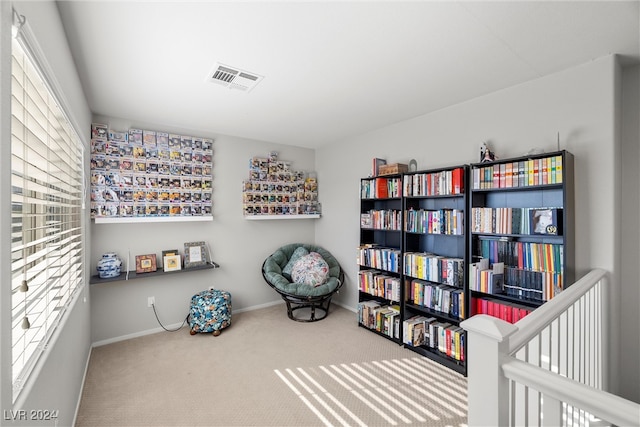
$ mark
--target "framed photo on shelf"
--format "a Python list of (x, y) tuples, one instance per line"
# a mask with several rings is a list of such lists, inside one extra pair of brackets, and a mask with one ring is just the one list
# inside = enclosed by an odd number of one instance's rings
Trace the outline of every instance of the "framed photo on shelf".
[(164, 257), (171, 255), (178, 255), (179, 257), (179, 253), (178, 249), (171, 249), (169, 250), (163, 250), (162, 253), (162, 258), (164, 261)]
[(181, 270), (181, 259), (180, 255), (174, 254), (176, 255), (167, 255), (163, 257), (163, 261), (164, 271), (167, 272)]
[(561, 218), (562, 208), (536, 208), (530, 210), (530, 214), (531, 234), (562, 235), (562, 225), (559, 221)]
[(148, 254), (146, 255), (138, 255), (135, 257), (136, 261), (136, 273), (140, 273), (155, 272), (157, 269), (156, 254)]
[(201, 241), (196, 242), (188, 242), (184, 244), (185, 260), (185, 269), (193, 267), (206, 265), (208, 261), (208, 256), (205, 242)]

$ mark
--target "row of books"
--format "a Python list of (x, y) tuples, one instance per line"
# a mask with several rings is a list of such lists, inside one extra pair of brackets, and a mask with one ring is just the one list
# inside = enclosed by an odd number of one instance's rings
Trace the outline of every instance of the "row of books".
[(391, 338), (399, 339), (400, 319), (400, 307), (397, 305), (385, 305), (373, 300), (358, 302), (358, 320), (359, 324), (369, 329), (375, 330)]
[(464, 309), (465, 305), (464, 292), (462, 289), (418, 279), (405, 282), (407, 289), (407, 301), (411, 303), (437, 311), (459, 319), (465, 319)]
[(478, 245), (476, 253), (483, 258), (487, 258), (490, 264), (502, 262), (507, 266), (525, 270), (560, 273), (564, 271), (564, 248), (563, 244), (512, 241), (495, 239), (478, 239), (477, 244)]
[(499, 164), (492, 164), (482, 167), (472, 169), (472, 183), (473, 189), (487, 189), (521, 187), (562, 183), (563, 179), (563, 173), (562, 156), (558, 155), (539, 159), (532, 159), (510, 162)]
[(433, 196), (444, 195), (451, 195), (462, 194), (464, 191), (464, 168), (455, 168), (457, 169), (427, 173), (420, 173), (405, 175), (403, 183), (404, 189), (403, 193), (409, 197)]
[(399, 278), (387, 275), (380, 271), (376, 270), (364, 270), (359, 272), (359, 290), (371, 295), (384, 298), (391, 301), (399, 302), (401, 294), (401, 283)]
[(475, 313), (473, 314), (486, 314), (498, 318), (510, 323), (515, 323), (527, 315), (531, 313), (531, 309), (523, 306), (515, 305), (512, 303), (507, 304), (494, 300), (490, 300), (482, 298), (472, 298), (472, 306)]
[(479, 262), (471, 263), (469, 267), (469, 290), (490, 294), (505, 294), (513, 297), (541, 301), (548, 301), (561, 292), (564, 286), (562, 273), (548, 271), (544, 272), (527, 270), (511, 267), (505, 267), (503, 262), (497, 262), (490, 266), (488, 258), (483, 258)]
[(401, 251), (397, 249), (376, 246), (366, 244), (368, 245), (361, 245), (358, 249), (357, 265), (398, 273), (399, 271), (401, 259)]
[(450, 358), (460, 361), (464, 361), (466, 351), (465, 347), (466, 339), (466, 335), (463, 328), (446, 322), (438, 322), (436, 318), (432, 317), (418, 316), (409, 318), (403, 322), (403, 343), (410, 346), (417, 347), (424, 346), (436, 350)]
[(405, 212), (405, 230), (408, 232), (432, 234), (462, 235), (464, 232), (464, 210), (455, 209), (423, 210), (424, 209), (415, 210), (411, 209)]
[(396, 230), (400, 231), (402, 227), (402, 216), (401, 211), (395, 210), (372, 210), (361, 214), (361, 227), (366, 228), (382, 230)]
[(469, 290), (492, 294), (500, 294), (503, 292), (504, 278), (504, 263), (500, 262), (494, 262), (490, 268), (489, 258), (482, 258), (480, 261), (470, 264), (469, 269)]
[(564, 279), (562, 273), (530, 271), (513, 268), (505, 268), (504, 277), (504, 288), (503, 293), (507, 295), (519, 298), (525, 298), (540, 301), (547, 301), (551, 299), (562, 291), (564, 287)]
[(361, 181), (361, 199), (373, 199), (396, 198), (402, 197), (402, 189), (401, 182), (399, 177), (389, 178), (378, 177)]
[(464, 260), (460, 258), (451, 258), (424, 252), (406, 252), (404, 255), (404, 274), (411, 277), (449, 285), (451, 286), (462, 287), (464, 283)]
[(562, 235), (562, 209), (549, 207), (539, 208), (515, 208), (507, 207), (501, 208), (479, 207), (475, 207), (471, 209), (471, 230), (476, 233), (499, 234), (535, 234), (558, 235)]

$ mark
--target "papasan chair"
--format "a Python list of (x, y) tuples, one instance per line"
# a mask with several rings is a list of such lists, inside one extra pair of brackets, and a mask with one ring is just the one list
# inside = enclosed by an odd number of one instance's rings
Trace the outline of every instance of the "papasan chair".
[[(330, 252), (316, 245), (299, 243), (292, 243), (281, 247), (263, 261), (262, 272), (265, 281), (282, 297), (286, 304), (288, 317), (293, 320), (303, 322), (312, 322), (324, 319), (329, 314), (329, 308), (333, 294), (339, 291), (344, 282), (344, 274), (338, 262)], [(310, 308), (302, 315), (296, 311), (304, 308)]]

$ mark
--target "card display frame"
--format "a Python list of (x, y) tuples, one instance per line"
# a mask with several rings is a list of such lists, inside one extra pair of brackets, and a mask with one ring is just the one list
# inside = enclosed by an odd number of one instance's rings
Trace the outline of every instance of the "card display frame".
[(91, 218), (139, 218), (151, 220), (161, 217), (212, 217), (213, 139), (150, 130), (132, 129), (125, 131), (110, 130), (105, 134), (104, 129), (108, 129), (108, 125), (93, 123), (92, 129), (90, 170), (91, 184)]

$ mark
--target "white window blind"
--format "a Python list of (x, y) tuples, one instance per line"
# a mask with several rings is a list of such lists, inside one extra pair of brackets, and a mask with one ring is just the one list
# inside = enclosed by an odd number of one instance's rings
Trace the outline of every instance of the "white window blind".
[(65, 313), (75, 293), (79, 291), (83, 282), (83, 196), (83, 151), (82, 142), (28, 52), (18, 39), (14, 39), (12, 47), (11, 150), (12, 222), (11, 256), (12, 278), (12, 368), (14, 399), (20, 391), (38, 359), (42, 354)]

